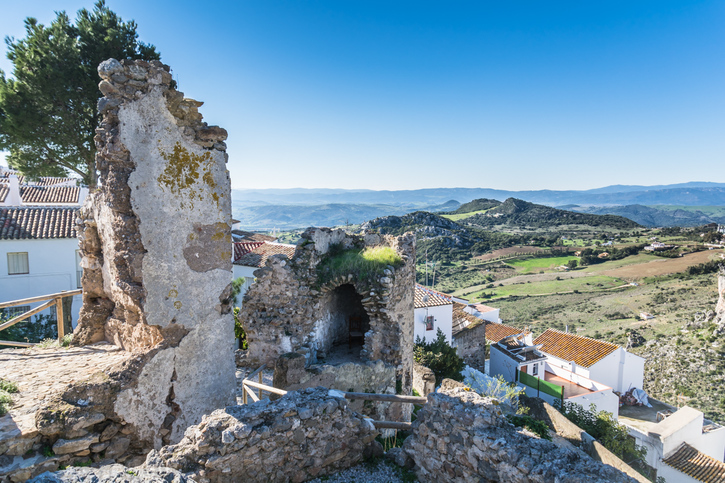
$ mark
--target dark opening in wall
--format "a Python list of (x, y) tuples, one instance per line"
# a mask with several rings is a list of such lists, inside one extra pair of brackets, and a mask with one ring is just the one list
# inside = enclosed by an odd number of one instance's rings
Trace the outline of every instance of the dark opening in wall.
[(357, 292), (352, 284), (343, 284), (330, 292), (328, 308), (330, 316), (329, 329), (327, 333), (327, 339), (321, 344), (325, 352), (329, 352), (336, 346), (342, 346), (346, 349), (352, 349), (358, 352), (364, 343), (364, 334), (370, 330), (370, 319), (362, 304), (362, 296)]

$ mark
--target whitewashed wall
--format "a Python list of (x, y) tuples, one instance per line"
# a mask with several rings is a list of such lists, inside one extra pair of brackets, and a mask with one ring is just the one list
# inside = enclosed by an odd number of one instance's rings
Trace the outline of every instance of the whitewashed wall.
[[(438, 328), (442, 330), (446, 337), (447, 343), (452, 344), (452, 304), (425, 308), (416, 308), (414, 311), (414, 341), (419, 337), (426, 342), (431, 342), (435, 340)], [(426, 316), (434, 316), (434, 321), (433, 330), (426, 330)]]
[[(77, 276), (78, 266), (76, 256), (79, 241), (75, 238), (63, 239), (15, 240), (0, 240), (0, 301), (7, 301), (50, 294), (67, 290), (74, 290), (78, 289)], [(8, 252), (28, 252), (29, 274), (8, 275), (8, 263), (7, 256)], [(74, 297), (71, 311), (73, 324), (75, 328), (83, 298), (79, 295)], [(32, 304), (33, 308), (41, 303)]]

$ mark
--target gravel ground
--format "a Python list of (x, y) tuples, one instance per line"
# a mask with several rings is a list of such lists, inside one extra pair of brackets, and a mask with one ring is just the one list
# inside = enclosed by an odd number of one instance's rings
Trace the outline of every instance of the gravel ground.
[(413, 483), (419, 481), (411, 474), (404, 479), (401, 469), (391, 462), (386, 460), (380, 460), (376, 463), (364, 463), (335, 474), (312, 480), (308, 483), (319, 483), (323, 482), (332, 483)]

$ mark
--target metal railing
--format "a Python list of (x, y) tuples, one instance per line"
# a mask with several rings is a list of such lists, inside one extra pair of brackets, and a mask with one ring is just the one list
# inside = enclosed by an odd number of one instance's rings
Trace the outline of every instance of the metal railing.
[[(287, 391), (263, 384), (262, 370), (267, 366), (263, 365), (242, 380), (243, 394), (243, 404), (248, 404), (248, 396), (254, 402), (261, 400), (264, 392), (279, 395), (286, 395)], [(340, 391), (346, 399), (355, 400), (361, 400), (416, 404), (423, 405), (427, 403), (427, 397), (386, 394), (348, 392)], [(412, 423), (408, 422), (384, 421), (372, 421), (377, 429), (385, 429), (410, 430)], [(259, 382), (252, 381), (251, 379), (258, 375)]]
[[(0, 309), (31, 304), (39, 302), (46, 302), (38, 306), (12, 318), (6, 322), (0, 324), (0, 331), (8, 328), (48, 308), (55, 306), (56, 310), (57, 328), (59, 341), (65, 336), (64, 329), (64, 323), (63, 298), (82, 294), (82, 289), (66, 291), (58, 293), (34, 297), (18, 300), (0, 303)], [(0, 340), (0, 345), (27, 347), (33, 347), (35, 343)]]

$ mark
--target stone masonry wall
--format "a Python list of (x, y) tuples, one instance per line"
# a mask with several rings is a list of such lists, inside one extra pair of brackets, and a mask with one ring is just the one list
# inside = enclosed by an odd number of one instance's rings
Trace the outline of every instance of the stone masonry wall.
[(101, 98), (98, 107), (103, 117), (95, 136), (100, 187), (86, 199), (78, 226), (82, 254), (84, 303), (72, 343), (83, 346), (104, 339), (126, 350), (143, 353), (153, 350), (131, 385), (117, 395), (114, 406), (115, 414), (133, 429), (135, 436), (151, 448), (180, 440), (186, 427), (199, 422), (202, 415), (234, 402), (233, 321), (228, 299), (231, 287), (231, 215), (230, 182), (226, 165), (226, 130), (202, 122), (198, 109), (203, 103), (185, 98), (174, 86), (168, 67), (157, 61), (109, 60), (99, 66)]
[(371, 448), (378, 433), (370, 420), (351, 410), (344, 398), (336, 396), (325, 388), (318, 387), (289, 393), (275, 402), (263, 401), (249, 405), (228, 407), (204, 417), (201, 423), (188, 429), (182, 441), (149, 454), (146, 465), (170, 467), (191, 475), (198, 482), (300, 482), (333, 473), (357, 464)]
[(473, 327), (463, 329), (454, 337), (455, 345), (458, 355), (464, 360), (466, 364), (482, 372), (485, 372), (486, 323), (481, 323)]
[(577, 483), (584, 481), (602, 483), (635, 481), (617, 470), (594, 460), (578, 449), (560, 446), (513, 427), (502, 413), (495, 399), (483, 397), (458, 384), (446, 388), (447, 379), (438, 393), (428, 395), (428, 403), (418, 412), (411, 436), (405, 440), (403, 452), (414, 461), (416, 474), (422, 483), (442, 482), (503, 481), (510, 483), (542, 483), (546, 482)]
[[(395, 367), (399, 385), (403, 393), (409, 394), (412, 386), (413, 314), (413, 298), (415, 254), (415, 238), (411, 234), (397, 237), (368, 234), (362, 236), (348, 235), (342, 230), (311, 228), (304, 233), (293, 258), (288, 260), (282, 256), (271, 256), (266, 267), (255, 271), (256, 281), (245, 294), (240, 317), (246, 333), (249, 346), (248, 361), (250, 365), (265, 363), (272, 364), (282, 353), (295, 352), (305, 355), (309, 363), (315, 362), (319, 353), (328, 350), (330, 340), (329, 322), (331, 315), (330, 293), (342, 285), (350, 284), (362, 298), (361, 302), (370, 321), (370, 330), (366, 333), (363, 347), (360, 353), (362, 361), (382, 361)], [(326, 258), (332, 246), (347, 250), (381, 245), (393, 248), (403, 258), (404, 264), (398, 267), (388, 266), (382, 276), (371, 279), (363, 279), (352, 273), (324, 282), (317, 266)]]
[[(305, 358), (299, 354), (293, 353), (283, 354), (276, 362), (274, 374), (274, 387), (291, 391), (295, 391), (305, 388), (321, 386), (346, 392), (362, 392), (384, 394), (395, 394), (396, 386), (396, 368), (381, 361), (374, 362), (370, 361), (364, 364), (351, 362), (333, 365), (329, 364), (315, 364), (305, 368)], [(348, 404), (352, 410), (359, 412), (375, 420), (384, 420), (392, 403), (356, 400), (351, 400)]]

